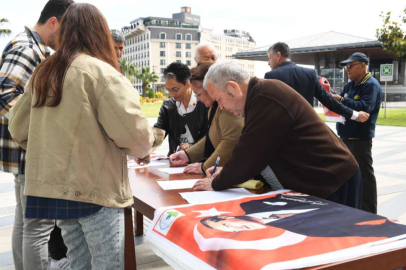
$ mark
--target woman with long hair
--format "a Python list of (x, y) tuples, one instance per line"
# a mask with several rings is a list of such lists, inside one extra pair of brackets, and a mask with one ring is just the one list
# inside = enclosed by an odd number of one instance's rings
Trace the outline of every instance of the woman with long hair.
[(123, 269), (124, 261), (124, 208), (129, 207), (133, 204), (133, 196), (129, 184), (127, 172), (126, 155), (130, 155), (140, 158), (146, 157), (154, 141), (153, 131), (145, 117), (141, 113), (138, 94), (127, 79), (120, 73), (107, 23), (104, 17), (97, 8), (90, 4), (76, 3), (71, 5), (62, 18), (57, 40), (56, 52), (37, 68), (24, 93), (10, 112), (10, 130), (14, 140), (27, 150), (26, 177), (25, 192), (27, 196), (26, 219), (39, 218), (56, 219), (63, 235), (72, 269)]

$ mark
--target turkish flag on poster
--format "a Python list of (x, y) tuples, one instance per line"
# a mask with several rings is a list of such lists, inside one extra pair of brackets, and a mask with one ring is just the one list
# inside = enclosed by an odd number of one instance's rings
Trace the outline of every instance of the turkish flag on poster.
[(188, 269), (295, 269), (335, 262), (400, 247), (406, 246), (406, 226), (394, 223), (386, 218), (303, 194), (290, 191), (280, 193), (276, 192), (270, 195), (243, 197), (237, 199), (207, 204), (191, 205), (158, 209), (150, 226), (147, 236), (153, 247), (153, 250)]
[[(323, 105), (322, 105), (324, 112), (324, 114), (326, 121), (335, 122), (339, 122), (343, 124), (345, 123), (345, 118), (342, 116), (330, 110), (326, 107)], [(331, 87), (327, 79), (323, 77), (320, 77), (319, 80), (320, 83), (323, 87), (328, 93), (331, 93)]]

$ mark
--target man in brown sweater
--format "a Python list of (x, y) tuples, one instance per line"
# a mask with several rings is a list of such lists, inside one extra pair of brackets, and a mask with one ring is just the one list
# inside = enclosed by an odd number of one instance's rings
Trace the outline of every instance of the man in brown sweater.
[(218, 102), (220, 108), (241, 116), (245, 116), (245, 124), (239, 141), (230, 159), (223, 168), (218, 168), (215, 174), (211, 175), (214, 168), (207, 169), (208, 178), (199, 181), (194, 185), (195, 190), (222, 190), (244, 182), (261, 172), (266, 165), (270, 166), (283, 186), (288, 189), (327, 199), (360, 209), (362, 192), (359, 168), (355, 159), (343, 142), (329, 129), (303, 97), (283, 82), (276, 80), (264, 80), (249, 77), (248, 73), (236, 64), (228, 62), (214, 64), (205, 77), (204, 86), (212, 98)]

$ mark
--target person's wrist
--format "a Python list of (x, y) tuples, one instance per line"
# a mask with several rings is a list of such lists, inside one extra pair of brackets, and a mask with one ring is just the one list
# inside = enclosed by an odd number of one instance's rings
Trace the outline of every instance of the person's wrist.
[(351, 120), (356, 120), (359, 116), (359, 112), (354, 110), (352, 116), (351, 115)]

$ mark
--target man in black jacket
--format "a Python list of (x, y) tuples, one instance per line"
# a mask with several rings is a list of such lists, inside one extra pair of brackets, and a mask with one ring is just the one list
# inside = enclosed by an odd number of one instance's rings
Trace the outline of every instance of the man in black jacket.
[(376, 179), (374, 174), (372, 154), (372, 140), (375, 136), (375, 129), (383, 96), (382, 90), (379, 82), (367, 71), (367, 67), (369, 60), (364, 53), (356, 52), (346, 60), (341, 62), (340, 65), (344, 66), (350, 80), (344, 87), (343, 91), (338, 95), (332, 95), (343, 104), (354, 109), (364, 110), (372, 115), (366, 122), (362, 123), (349, 122), (344, 124), (337, 123), (337, 130), (338, 134), (353, 154), (360, 166), (364, 193), (362, 204), (362, 209), (372, 213), (377, 213), (377, 188)]
[(350, 120), (354, 120), (360, 122), (364, 122), (368, 120), (369, 114), (364, 112), (358, 112), (342, 104), (336, 100), (328, 93), (323, 88), (318, 81), (315, 71), (311, 69), (300, 67), (290, 60), (290, 48), (286, 43), (278, 42), (271, 46), (268, 51), (269, 66), (273, 69), (265, 74), (265, 79), (277, 79), (287, 84), (295, 90), (301, 95), (313, 106), (314, 96), (325, 106), (329, 109), (345, 117), (347, 121)]

